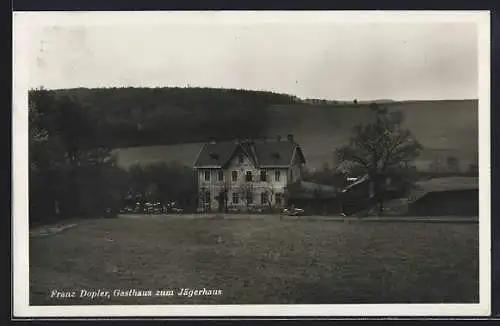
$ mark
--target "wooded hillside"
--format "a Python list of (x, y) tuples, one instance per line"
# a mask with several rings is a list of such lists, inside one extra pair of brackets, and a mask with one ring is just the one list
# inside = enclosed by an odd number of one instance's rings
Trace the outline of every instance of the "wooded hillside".
[[(293, 96), (268, 92), (230, 89), (195, 88), (111, 88), (91, 89), (77, 88), (79, 89), (49, 90), (49, 93), (57, 97), (69, 96), (87, 110), (91, 119), (95, 122), (93, 126), (88, 126), (88, 140), (92, 139), (102, 145), (110, 147), (123, 147), (143, 145), (171, 144), (204, 141), (211, 138), (225, 139), (238, 136), (255, 136), (267, 129), (266, 108), (273, 105), (283, 105), (296, 103), (299, 99)], [(34, 90), (30, 92), (30, 97), (39, 90)], [(97, 140), (95, 135), (99, 135)]]

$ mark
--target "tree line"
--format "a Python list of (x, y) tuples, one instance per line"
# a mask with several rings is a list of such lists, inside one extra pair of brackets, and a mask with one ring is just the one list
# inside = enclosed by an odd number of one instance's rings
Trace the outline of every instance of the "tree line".
[(97, 214), (102, 214), (116, 207), (125, 188), (123, 176), (125, 172), (117, 167), (114, 159), (109, 148), (97, 145), (99, 134), (93, 133), (96, 122), (80, 104), (69, 97), (56, 97), (51, 93), (42, 89), (30, 94), (29, 99), (29, 190), (30, 225), (34, 225), (62, 218), (93, 216)]
[(159, 164), (148, 166), (133, 166), (129, 171), (118, 167), (110, 147), (101, 145), (102, 131), (96, 127), (99, 123), (89, 110), (71, 95), (57, 96), (52, 92), (41, 89), (29, 94), (29, 221), (32, 226), (67, 218), (82, 217), (115, 216), (117, 212), (131, 201), (140, 203), (141, 208), (149, 201), (158, 201), (167, 202), (176, 201), (182, 205), (193, 205), (193, 200), (196, 196), (196, 188), (192, 169), (178, 164)]
[(146, 145), (172, 144), (186, 142), (202, 142), (214, 138), (222, 140), (237, 137), (257, 137), (267, 131), (267, 107), (274, 105), (282, 105), (298, 103), (299, 99), (294, 96), (270, 92), (232, 89), (164, 87), (165, 88), (116, 88), (43, 90), (37, 89), (31, 90), (29, 94), (30, 98), (36, 98), (40, 92), (61, 100), (70, 98), (88, 113), (88, 119), (93, 121), (92, 125), (87, 125), (81, 130), (86, 136), (81, 138), (94, 146), (98, 145), (113, 148)]

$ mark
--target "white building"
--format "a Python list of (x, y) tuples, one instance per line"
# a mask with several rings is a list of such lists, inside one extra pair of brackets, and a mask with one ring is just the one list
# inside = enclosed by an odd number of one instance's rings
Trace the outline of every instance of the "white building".
[(236, 209), (241, 210), (257, 208), (267, 208), (282, 207), (286, 204), (284, 194), (286, 186), (301, 179), (302, 169), (305, 163), (305, 159), (300, 147), (294, 140), (291, 134), (284, 141), (280, 138), (238, 141), (213, 142), (205, 144), (200, 151), (194, 163), (194, 168), (197, 173), (199, 196), (199, 208), (210, 211), (222, 211), (226, 208), (230, 210)]

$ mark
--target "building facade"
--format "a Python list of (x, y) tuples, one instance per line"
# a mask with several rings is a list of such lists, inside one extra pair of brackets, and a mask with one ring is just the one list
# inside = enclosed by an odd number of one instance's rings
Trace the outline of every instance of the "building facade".
[(285, 190), (287, 185), (301, 179), (305, 158), (299, 145), (294, 140), (291, 134), (285, 139), (265, 139), (222, 142), (213, 142), (205, 144), (201, 149), (193, 165), (197, 176), (199, 199), (198, 210), (215, 212), (230, 211), (244, 211), (281, 208), (286, 205)]

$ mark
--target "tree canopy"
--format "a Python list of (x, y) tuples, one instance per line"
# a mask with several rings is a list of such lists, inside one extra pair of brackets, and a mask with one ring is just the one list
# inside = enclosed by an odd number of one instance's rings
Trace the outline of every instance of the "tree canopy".
[[(125, 189), (124, 178), (125, 172), (115, 166), (115, 161), (108, 148), (98, 146), (88, 135), (88, 131), (95, 123), (89, 115), (87, 110), (71, 97), (54, 97), (52, 93), (42, 89), (33, 94), (29, 100), (29, 153), (30, 169), (29, 174), (30, 190), (30, 223), (46, 223), (53, 219), (80, 216), (98, 216), (117, 207)], [(97, 133), (89, 133), (96, 137)]]
[(370, 123), (357, 125), (353, 127), (352, 134), (349, 143), (342, 146), (335, 150), (335, 157), (340, 169), (345, 171), (354, 170), (361, 170), (369, 179), (372, 185), (372, 195), (380, 205), (380, 213), (382, 213), (384, 198), (388, 178), (405, 180), (404, 176), (411, 168), (411, 164), (419, 155), (422, 148), (421, 144), (414, 138), (410, 130), (401, 128), (402, 115), (389, 113), (386, 109), (381, 108), (376, 104), (372, 104), (372, 108), (374, 113), (374, 121)]

